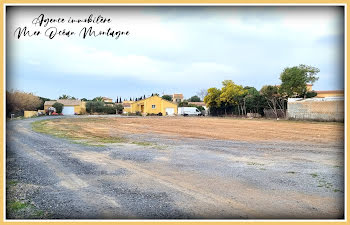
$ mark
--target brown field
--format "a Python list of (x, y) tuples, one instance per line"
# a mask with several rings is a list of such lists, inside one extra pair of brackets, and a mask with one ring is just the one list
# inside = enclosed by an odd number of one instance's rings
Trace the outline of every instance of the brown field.
[(334, 123), (290, 121), (257, 119), (212, 118), (207, 117), (203, 118), (193, 117), (142, 117), (138, 118), (116, 117), (105, 118), (91, 117), (81, 117), (83, 118), (47, 120), (42, 122), (46, 130), (54, 130), (58, 132), (62, 132), (76, 138), (113, 137), (117, 137), (126, 134), (148, 133), (195, 138), (203, 138), (227, 140), (242, 141), (283, 141), (319, 143), (339, 142), (343, 142), (344, 136), (344, 123)]

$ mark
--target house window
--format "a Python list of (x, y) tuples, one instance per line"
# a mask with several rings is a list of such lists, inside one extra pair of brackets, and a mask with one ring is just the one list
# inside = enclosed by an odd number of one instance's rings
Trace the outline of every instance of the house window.
[(156, 107), (156, 105), (152, 105), (152, 109), (155, 109)]

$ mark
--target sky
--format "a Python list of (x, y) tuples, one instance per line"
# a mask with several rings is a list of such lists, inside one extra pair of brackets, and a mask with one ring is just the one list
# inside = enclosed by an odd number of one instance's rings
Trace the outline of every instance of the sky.
[[(230, 80), (242, 86), (253, 86), (259, 90), (264, 85), (280, 85), (279, 77), (284, 68), (304, 64), (320, 68), (319, 79), (314, 85), (313, 90), (335, 90), (344, 89), (344, 15), (341, 7), (208, 7), (164, 7), (111, 7), (21, 7), (7, 7), (6, 18), (6, 89), (31, 92), (39, 96), (55, 99), (64, 94), (80, 98), (91, 99), (98, 96), (127, 99), (155, 93), (164, 94), (183, 93), (186, 99), (196, 94), (201, 90), (213, 87), (221, 88), (222, 80)], [(96, 32), (110, 30), (128, 32), (128, 35), (122, 35), (117, 38), (109, 36), (83, 37), (79, 34), (82, 29), (91, 25)], [(91, 13), (95, 17), (100, 16), (111, 19), (111, 23), (67, 23), (68, 19), (86, 19)], [(69, 37), (57, 35), (51, 39), (44, 34), (49, 28), (76, 32)], [(41, 32), (38, 36), (22, 36), (18, 39), (16, 31), (18, 27)], [(32, 23), (42, 14), (45, 18), (57, 20), (46, 26)], [(57, 22), (58, 17), (66, 20), (61, 23)]]

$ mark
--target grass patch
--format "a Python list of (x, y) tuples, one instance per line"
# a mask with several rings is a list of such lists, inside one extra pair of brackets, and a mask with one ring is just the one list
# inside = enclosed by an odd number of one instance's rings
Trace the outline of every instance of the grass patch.
[[(83, 130), (79, 127), (74, 124), (75, 123), (69, 124), (62, 124), (64, 125), (59, 124), (61, 119), (55, 120), (48, 120), (38, 121), (31, 123), (33, 131), (41, 133), (50, 135), (55, 137), (67, 139), (73, 141), (73, 143), (78, 144), (89, 146), (101, 147), (106, 146), (98, 143), (118, 143), (127, 142), (126, 138), (118, 137), (103, 137), (95, 135)], [(91, 119), (86, 122), (94, 122), (97, 120), (91, 120)]]
[(344, 166), (334, 165), (333, 168), (340, 168)]
[(164, 147), (156, 147), (159, 146), (155, 143), (144, 141), (133, 141), (129, 139), (123, 137), (113, 136), (109, 135), (109, 130), (101, 127), (101, 123), (105, 123), (110, 122), (110, 118), (82, 118), (80, 119), (62, 119), (46, 120), (36, 121), (31, 123), (33, 131), (41, 133), (50, 135), (55, 137), (67, 139), (71, 141), (72, 143), (87, 146), (101, 147), (105, 147), (105, 144), (122, 143), (128, 143), (137, 145), (142, 146), (152, 146), (160, 150), (164, 149)]
[(105, 145), (100, 144), (96, 144), (87, 142), (79, 141), (71, 141), (71, 143), (76, 144), (82, 145), (85, 146), (100, 147), (105, 147)]
[(314, 173), (309, 174), (314, 178), (318, 177), (318, 174)]
[(137, 142), (135, 141), (130, 143), (142, 146), (149, 146), (156, 145), (150, 142)]
[(7, 210), (12, 211), (18, 211), (25, 208), (29, 207), (33, 207), (30, 204), (21, 202), (19, 201), (9, 201), (7, 204)]
[(18, 182), (14, 180), (8, 180), (6, 183), (6, 184), (8, 187), (12, 187), (16, 185), (17, 185)]

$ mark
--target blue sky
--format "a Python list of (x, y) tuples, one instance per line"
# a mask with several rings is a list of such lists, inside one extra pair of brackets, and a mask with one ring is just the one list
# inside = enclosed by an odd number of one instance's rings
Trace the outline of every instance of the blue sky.
[[(7, 11), (7, 88), (32, 92), (37, 95), (54, 99), (61, 95), (66, 94), (80, 98), (92, 98), (98, 96), (130, 98), (153, 93), (165, 94), (182, 93), (188, 98), (200, 91), (212, 87), (221, 87), (222, 80), (229, 79), (244, 86), (254, 86), (259, 90), (264, 84), (280, 84), (279, 76), (284, 68), (304, 64), (320, 68), (319, 79), (314, 86), (314, 90), (326, 90), (343, 89), (344, 74), (343, 69), (343, 15), (341, 7), (96, 7), (82, 7), (76, 8), (50, 7), (18, 7)], [(111, 18), (112, 22), (106, 25), (93, 25), (96, 30), (111, 28), (130, 32), (129, 36), (123, 36), (116, 40), (110, 37), (100, 37), (84, 39), (78, 36), (48, 38), (44, 36), (16, 39), (13, 34), (15, 28), (26, 26), (31, 29), (45, 30), (46, 28), (33, 25), (31, 21), (42, 13), (49, 18), (63, 17), (86, 18), (91, 14)], [(73, 30), (78, 33), (85, 24), (52, 24), (59, 29)]]

